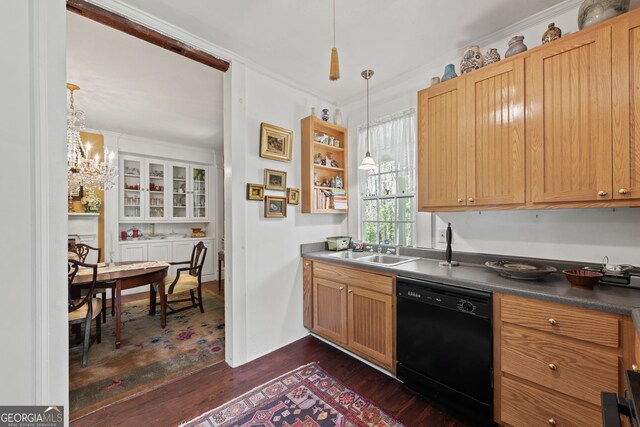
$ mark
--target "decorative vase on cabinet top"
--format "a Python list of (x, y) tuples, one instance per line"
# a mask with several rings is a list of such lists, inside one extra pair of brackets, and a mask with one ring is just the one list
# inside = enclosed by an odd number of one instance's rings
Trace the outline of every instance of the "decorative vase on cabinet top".
[(440, 77), (439, 77), (435, 76), (437, 77), (432, 77), (430, 82), (432, 83), (429, 85), (433, 86), (439, 84), (441, 81)]
[(578, 25), (580, 29), (582, 29), (595, 24), (617, 16), (628, 11), (630, 4), (630, 0), (584, 0), (580, 7), (578, 14)]
[(457, 75), (455, 71), (455, 65), (453, 64), (449, 64), (445, 66), (444, 74), (441, 79), (442, 82), (455, 78)]
[(327, 109), (322, 109), (322, 113), (321, 117), (323, 121), (328, 122), (330, 117), (329, 114), (329, 110)]
[(548, 29), (545, 32), (542, 37), (542, 43), (545, 44), (555, 40), (561, 38), (562, 34), (562, 33), (561, 29), (555, 26), (555, 22), (554, 24), (553, 22), (548, 25)]
[(507, 58), (527, 50), (527, 46), (523, 42), (525, 36), (514, 36), (508, 43), (508, 49), (505, 53), (505, 58)]
[(479, 46), (475, 45), (470, 45), (465, 51), (462, 58), (460, 66), (461, 74), (464, 74), (476, 70), (480, 68), (484, 65), (484, 60), (483, 56), (480, 51)]
[(338, 126), (342, 126), (342, 119), (343, 119), (341, 110), (340, 109), (336, 109), (334, 113), (334, 124)]
[(491, 48), (486, 52), (484, 56), (484, 64), (485, 66), (493, 63), (498, 62), (501, 60), (500, 54), (496, 48)]

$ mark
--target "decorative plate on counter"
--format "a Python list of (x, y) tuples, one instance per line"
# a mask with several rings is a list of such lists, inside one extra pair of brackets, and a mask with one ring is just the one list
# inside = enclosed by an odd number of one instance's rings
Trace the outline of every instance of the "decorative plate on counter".
[(557, 271), (555, 267), (535, 263), (511, 261), (499, 260), (501, 261), (489, 261), (485, 263), (486, 266), (498, 272), (499, 274), (509, 278), (525, 280), (536, 280), (546, 275)]

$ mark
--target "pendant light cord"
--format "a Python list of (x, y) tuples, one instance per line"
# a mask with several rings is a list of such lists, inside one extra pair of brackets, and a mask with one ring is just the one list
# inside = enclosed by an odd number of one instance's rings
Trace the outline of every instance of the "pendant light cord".
[(333, 0), (333, 43), (334, 41), (333, 45), (334, 49), (336, 45), (336, 15), (335, 0)]
[(367, 154), (371, 153), (370, 152), (369, 127), (369, 80), (367, 77)]

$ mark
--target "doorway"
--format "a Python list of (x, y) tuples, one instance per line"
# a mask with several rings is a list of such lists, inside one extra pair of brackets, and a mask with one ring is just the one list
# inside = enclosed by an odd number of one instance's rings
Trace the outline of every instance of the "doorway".
[[(80, 134), (84, 142), (91, 141), (95, 152), (103, 146), (115, 152), (119, 177), (114, 188), (96, 196), (102, 200), (95, 233), (106, 269), (117, 262), (175, 262), (188, 260), (195, 246), (202, 240), (207, 251), (202, 271), (202, 314), (197, 307), (167, 317), (167, 326), (161, 329), (158, 308), (154, 316), (149, 315), (150, 299), (149, 284), (124, 291), (121, 303), (121, 347), (115, 349), (116, 322), (110, 311), (115, 302), (110, 289), (106, 289), (106, 311), (92, 322), (101, 322), (102, 342), (89, 348), (87, 368), (81, 368), (82, 348), (72, 348), (69, 353), (70, 420), (76, 419), (110, 404), (151, 389), (225, 359), (224, 287), (218, 280), (218, 252), (223, 250), (224, 229), (220, 213), (223, 199), (223, 122), (222, 103), (223, 85), (222, 72), (76, 14), (67, 13), (67, 80), (81, 87), (75, 94), (75, 106), (85, 112), (87, 129)], [(83, 204), (81, 199), (73, 202), (74, 214), (69, 226), (82, 217)], [(87, 239), (93, 232), (77, 233), (69, 232)], [(168, 274), (175, 275), (179, 267), (171, 265)]]

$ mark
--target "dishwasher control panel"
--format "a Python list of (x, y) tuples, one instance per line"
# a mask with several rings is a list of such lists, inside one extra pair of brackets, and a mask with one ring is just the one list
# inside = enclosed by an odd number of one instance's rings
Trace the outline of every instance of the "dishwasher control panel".
[(490, 318), (491, 314), (490, 294), (476, 295), (478, 292), (474, 290), (467, 290), (463, 288), (439, 284), (428, 283), (416, 285), (412, 284), (398, 283), (396, 293), (397, 297), (421, 302), (427, 304), (441, 307), (472, 315)]

